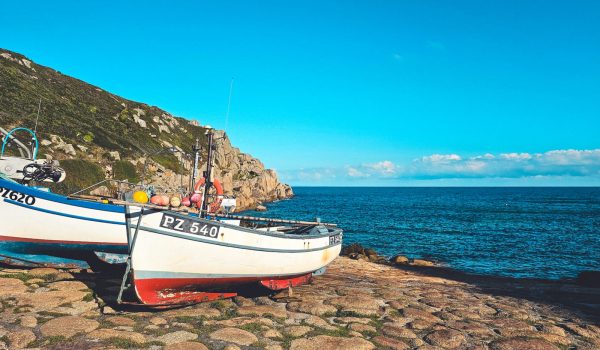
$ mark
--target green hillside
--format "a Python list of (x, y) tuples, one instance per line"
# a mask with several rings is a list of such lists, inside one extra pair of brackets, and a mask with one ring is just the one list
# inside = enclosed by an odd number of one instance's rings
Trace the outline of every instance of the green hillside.
[[(7, 128), (14, 126), (33, 127), (40, 98), (42, 102), (38, 130), (39, 139), (48, 138), (50, 134), (59, 135), (64, 141), (75, 145), (96, 146), (108, 151), (118, 151), (122, 157), (133, 157), (157, 151), (165, 147), (160, 141), (165, 141), (184, 150), (190, 150), (195, 138), (199, 136), (204, 143), (204, 129), (182, 118), (172, 117), (166, 112), (156, 107), (125, 99), (77, 79), (64, 75), (59, 72), (32, 62), (20, 54), (0, 49), (0, 126)], [(178, 123), (176, 130), (166, 131), (167, 123), (172, 118)], [(169, 168), (174, 160), (163, 156), (157, 160)], [(145, 129), (140, 124), (146, 124)]]

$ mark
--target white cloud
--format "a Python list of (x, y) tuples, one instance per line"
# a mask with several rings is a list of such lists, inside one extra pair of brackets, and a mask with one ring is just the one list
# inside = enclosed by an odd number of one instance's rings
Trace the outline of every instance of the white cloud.
[(473, 159), (494, 159), (495, 157), (494, 155), (489, 153), (484, 153), (486, 154), (480, 155), (473, 157)]
[(461, 159), (460, 155), (454, 154), (434, 154), (432, 155), (423, 157), (420, 159), (424, 162), (443, 162), (456, 161), (460, 161)]
[(528, 153), (502, 153), (504, 154), (500, 154), (500, 158), (512, 160), (527, 160), (532, 159), (532, 155)]
[(395, 175), (398, 169), (396, 165), (392, 162), (388, 160), (378, 162), (374, 163), (367, 163), (356, 166), (345, 166), (345, 174), (352, 178), (384, 177), (387, 177)]
[(351, 177), (357, 178), (362, 177), (367, 177), (371, 175), (362, 172), (358, 169), (355, 167), (349, 167), (351, 166), (347, 167), (347, 175)]
[(363, 167), (372, 171), (373, 172), (378, 173), (382, 175), (393, 175), (396, 171), (396, 165), (392, 162), (388, 160), (384, 160), (376, 163), (370, 164), (364, 164)]
[(544, 153), (544, 157), (545, 161), (552, 162), (558, 164), (566, 165), (573, 164), (597, 164), (600, 159), (600, 149), (590, 150), (579, 150), (570, 149), (566, 150), (555, 150)]
[(346, 181), (371, 181), (438, 179), (480, 179), (489, 178), (520, 179), (524, 178), (535, 179), (546, 179), (550, 177), (577, 177), (592, 176), (600, 179), (600, 149), (582, 150), (568, 149), (564, 150), (553, 150), (542, 153), (527, 153), (521, 152), (503, 153), (496, 155), (488, 153), (467, 157), (456, 154), (435, 154), (424, 156), (404, 165), (400, 165), (388, 160), (358, 165), (350, 165), (338, 168), (321, 168), (280, 171), (282, 179), (289, 182), (314, 183), (328, 183), (333, 184)]
[(476, 177), (503, 177), (512, 178), (542, 176), (579, 176), (600, 175), (600, 149), (588, 150), (570, 150), (554, 150), (543, 153), (502, 153), (497, 156), (488, 153), (467, 158), (463, 158), (455, 154), (447, 155), (436, 154), (415, 160), (408, 171), (401, 175), (406, 177), (431, 178)]
[(309, 169), (283, 170), (278, 171), (280, 178), (287, 182), (291, 182), (316, 183), (327, 181), (331, 181), (335, 180), (338, 176), (337, 170), (333, 168), (311, 168)]

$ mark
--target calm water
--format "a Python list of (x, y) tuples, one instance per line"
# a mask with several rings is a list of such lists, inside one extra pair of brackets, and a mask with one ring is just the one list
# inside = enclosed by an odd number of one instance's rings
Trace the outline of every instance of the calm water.
[(574, 277), (582, 270), (600, 270), (600, 188), (333, 188), (295, 187), (296, 198), (269, 204), (267, 213), (248, 212), (249, 214), (296, 219), (313, 219), (318, 216), (325, 222), (336, 222), (345, 230), (344, 243), (358, 242), (388, 256), (403, 254), (413, 258), (420, 257), (438, 260), (453, 268), (477, 273), (518, 277), (551, 278)]

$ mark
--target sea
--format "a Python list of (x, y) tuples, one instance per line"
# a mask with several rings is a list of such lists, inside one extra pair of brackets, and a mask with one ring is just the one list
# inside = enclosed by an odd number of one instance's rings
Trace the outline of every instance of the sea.
[(376, 250), (379, 254), (389, 257), (399, 254), (412, 258), (431, 259), (451, 268), (470, 273), (508, 277), (552, 279), (575, 278), (583, 270), (600, 270), (600, 187), (548, 187), (513, 188), (501, 187), (465, 188), (363, 187), (294, 187), (295, 198), (267, 204), (268, 212), (246, 211), (248, 215), (307, 220), (319, 219), (323, 222), (337, 223), (344, 231), (344, 244), (357, 243)]

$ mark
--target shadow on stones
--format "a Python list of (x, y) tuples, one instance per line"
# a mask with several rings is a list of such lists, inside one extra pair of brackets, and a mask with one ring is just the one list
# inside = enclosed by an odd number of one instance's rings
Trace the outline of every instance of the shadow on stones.
[[(193, 305), (201, 304), (200, 302), (183, 304), (154, 306), (141, 304), (138, 300), (132, 285), (125, 289), (122, 298), (122, 304), (117, 303), (117, 298), (125, 269), (124, 265), (115, 267), (113, 264), (113, 268), (95, 272), (87, 272), (87, 270), (71, 273), (75, 279), (80, 281), (87, 285), (94, 293), (94, 297), (99, 303), (102, 313), (110, 313), (110, 309), (117, 313), (124, 312), (157, 312), (184, 308)], [(241, 286), (237, 288), (229, 288), (226, 290), (217, 290), (214, 292), (233, 292), (245, 298), (251, 298), (274, 295), (273, 291), (261, 286), (257, 284)], [(126, 282), (131, 284), (131, 279)], [(204, 303), (209, 303), (212, 301), (208, 301)]]
[(491, 276), (472, 274), (459, 271), (451, 268), (438, 266), (428, 267), (401, 265), (394, 266), (402, 270), (413, 272), (426, 276), (443, 278), (472, 285), (479, 292), (499, 296), (515, 297), (550, 306), (556, 311), (565, 311), (573, 313), (584, 320), (600, 326), (600, 288), (584, 287), (576, 284), (574, 280), (560, 280), (556, 281), (550, 280)]

